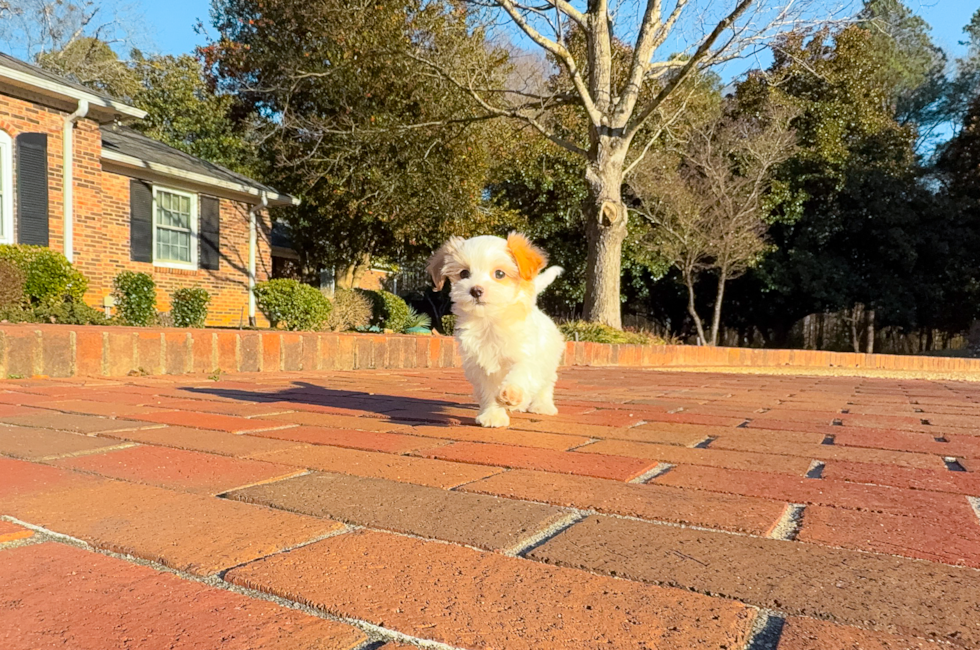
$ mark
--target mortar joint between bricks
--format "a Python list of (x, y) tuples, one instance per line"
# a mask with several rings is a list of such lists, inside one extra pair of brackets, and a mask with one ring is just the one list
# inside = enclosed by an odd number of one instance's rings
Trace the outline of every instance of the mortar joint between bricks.
[(973, 510), (978, 519), (980, 519), (980, 497), (972, 496), (968, 496), (967, 499)]
[(780, 517), (767, 534), (767, 538), (788, 541), (793, 541), (797, 536), (801, 527), (805, 509), (805, 505), (789, 503), (784, 509)]
[(652, 468), (627, 482), (629, 483), (636, 484), (646, 484), (668, 472), (676, 466), (673, 464), (660, 462)]
[(583, 519), (587, 516), (584, 512), (576, 510), (568, 510), (560, 517), (540, 530), (526, 537), (510, 547), (501, 551), (502, 554), (513, 557), (523, 557), (532, 550), (541, 546)]
[(764, 609), (759, 609), (754, 620), (747, 640), (742, 650), (777, 650), (780, 642), (785, 622), (784, 617), (770, 610)]

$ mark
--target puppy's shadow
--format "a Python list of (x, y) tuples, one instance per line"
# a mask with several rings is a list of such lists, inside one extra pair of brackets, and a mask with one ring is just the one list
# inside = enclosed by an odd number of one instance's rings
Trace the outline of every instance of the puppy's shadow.
[(344, 415), (347, 410), (351, 416), (368, 415), (412, 425), (445, 426), (475, 425), (476, 406), (469, 402), (364, 392), (360, 391), (329, 388), (306, 382), (295, 381), (291, 387), (276, 391), (252, 391), (240, 389), (213, 387), (182, 387), (183, 391), (199, 395), (205, 395), (246, 402), (261, 403), (279, 402), (323, 408), (297, 409), (323, 413), (327, 415)]

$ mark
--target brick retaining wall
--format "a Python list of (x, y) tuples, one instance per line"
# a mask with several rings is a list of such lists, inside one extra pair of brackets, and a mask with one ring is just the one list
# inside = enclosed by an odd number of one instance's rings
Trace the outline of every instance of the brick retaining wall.
[[(100, 376), (207, 374), (219, 369), (221, 373), (458, 367), (460, 363), (455, 340), (449, 337), (202, 329), (180, 329), (30, 325), (0, 325), (0, 378)], [(564, 365), (654, 367), (757, 367), (840, 368), (913, 371), (935, 373), (980, 373), (980, 360), (917, 356), (877, 355), (798, 350), (772, 350), (678, 346), (611, 345), (580, 342), (568, 342)]]

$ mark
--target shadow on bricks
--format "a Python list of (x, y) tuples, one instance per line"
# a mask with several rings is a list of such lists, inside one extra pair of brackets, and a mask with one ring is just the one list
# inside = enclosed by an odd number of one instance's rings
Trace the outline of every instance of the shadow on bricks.
[(404, 395), (390, 395), (322, 387), (311, 383), (297, 381), (289, 388), (274, 392), (200, 387), (185, 387), (181, 389), (194, 394), (251, 402), (288, 404), (291, 408), (325, 414), (367, 416), (414, 424), (423, 423), (436, 426), (446, 426), (475, 425), (476, 405), (461, 404), (457, 401), (430, 399)]

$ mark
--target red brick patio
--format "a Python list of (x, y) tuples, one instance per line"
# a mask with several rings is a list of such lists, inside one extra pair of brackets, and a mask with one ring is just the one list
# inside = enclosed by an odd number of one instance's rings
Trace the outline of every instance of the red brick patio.
[(475, 428), (468, 386), (457, 369), (237, 375), (221, 381), (175, 377), (9, 381), (0, 390), (0, 649), (204, 648), (310, 650), (399, 648), (550, 649), (902, 650), (929, 647), (980, 648), (980, 384), (948, 381), (711, 374), (616, 368), (576, 368), (563, 371), (558, 392), (559, 417), (518, 416), (509, 430)]

